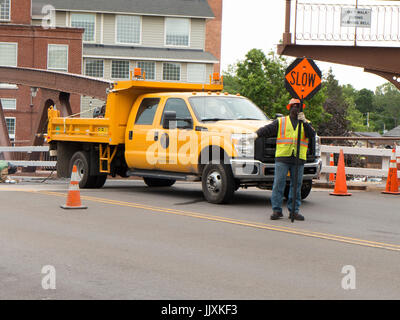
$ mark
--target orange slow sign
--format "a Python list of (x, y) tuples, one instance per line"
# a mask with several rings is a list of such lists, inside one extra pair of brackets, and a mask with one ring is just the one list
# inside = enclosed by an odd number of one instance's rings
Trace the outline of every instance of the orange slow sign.
[(291, 94), (295, 98), (303, 100), (304, 99), (310, 98), (318, 92), (321, 86), (321, 82), (322, 74), (321, 72), (313, 60), (305, 58), (297, 58), (287, 69), (285, 75), (285, 87)]

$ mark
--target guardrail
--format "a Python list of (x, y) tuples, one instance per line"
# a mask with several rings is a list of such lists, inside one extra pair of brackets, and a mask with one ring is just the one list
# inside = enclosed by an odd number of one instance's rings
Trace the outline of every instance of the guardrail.
[[(46, 146), (18, 146), (16, 147), (0, 147), (0, 153), (3, 152), (24, 152), (29, 154), (33, 152), (48, 152), (50, 147)], [(17, 160), (6, 160), (10, 163), (16, 166), (21, 167), (56, 167), (56, 161), (39, 161)]]
[[(388, 176), (389, 166), (390, 161), (392, 153), (392, 149), (365, 148), (354, 147), (336, 146), (321, 145), (321, 157), (323, 162), (321, 173), (336, 173), (337, 169), (337, 166), (329, 166), (330, 156), (331, 153), (340, 153), (341, 148), (344, 154), (360, 155), (367, 156), (376, 156), (381, 157), (381, 169), (364, 168), (354, 167), (345, 167), (346, 174), (362, 176), (378, 177), (382, 177), (384, 178)], [(400, 155), (400, 148), (397, 146), (396, 153), (397, 161), (399, 161)], [(400, 178), (400, 173), (398, 170), (398, 178)]]

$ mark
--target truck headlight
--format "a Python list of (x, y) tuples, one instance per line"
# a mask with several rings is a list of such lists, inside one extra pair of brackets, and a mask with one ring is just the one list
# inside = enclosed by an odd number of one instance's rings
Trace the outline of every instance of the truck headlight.
[(232, 143), (238, 155), (238, 157), (253, 158), (254, 158), (254, 136), (253, 138), (251, 134), (232, 134), (231, 137)]
[(319, 136), (316, 136), (315, 139), (315, 155), (316, 157), (320, 157), (321, 155), (321, 140)]

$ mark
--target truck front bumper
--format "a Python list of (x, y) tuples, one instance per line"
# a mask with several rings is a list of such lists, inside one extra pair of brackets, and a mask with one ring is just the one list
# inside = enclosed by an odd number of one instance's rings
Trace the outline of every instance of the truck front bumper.
[[(274, 177), (275, 163), (262, 163), (261, 161), (249, 159), (230, 159), (233, 174), (236, 179), (250, 181), (273, 181)], [(310, 163), (304, 163), (304, 169), (303, 180), (309, 180), (314, 179), (319, 177), (321, 171), (322, 165), (322, 160), (317, 158), (314, 162)]]

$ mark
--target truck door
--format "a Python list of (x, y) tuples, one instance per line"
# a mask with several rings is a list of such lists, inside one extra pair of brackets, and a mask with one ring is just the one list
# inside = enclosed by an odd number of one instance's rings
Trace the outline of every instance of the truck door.
[[(158, 126), (160, 133), (160, 146), (158, 150), (158, 169), (166, 171), (181, 172), (189, 173), (190, 172), (195, 172), (195, 165), (192, 160), (192, 155), (196, 152), (194, 150), (197, 146), (197, 136), (193, 129), (194, 125), (193, 118), (185, 101), (180, 98), (168, 98), (165, 104), (161, 120)], [(177, 119), (175, 127), (174, 126), (168, 129), (163, 129), (163, 122), (165, 111), (175, 111)]]
[(157, 130), (154, 129), (154, 122), (157, 109), (160, 103), (160, 98), (144, 98), (139, 105), (136, 115), (131, 116), (135, 118), (130, 118), (128, 122), (125, 149), (125, 157), (129, 168), (148, 169), (153, 169), (157, 162), (158, 142), (158, 138)]

